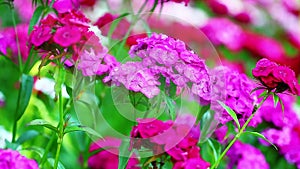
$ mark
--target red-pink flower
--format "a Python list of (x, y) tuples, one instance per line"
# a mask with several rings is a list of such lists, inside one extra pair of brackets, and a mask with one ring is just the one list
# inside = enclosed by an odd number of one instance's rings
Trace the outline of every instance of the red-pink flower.
[(275, 63), (264, 58), (258, 61), (256, 66), (252, 71), (253, 76), (259, 80), (266, 87), (270, 90), (277, 89), (274, 91), (280, 93), (285, 91), (287, 91), (286, 90), (296, 95), (300, 95), (300, 87), (295, 76), (295, 74), (293, 70), (285, 66), (278, 65)]
[[(110, 13), (105, 13), (104, 15), (100, 17), (94, 25), (101, 29), (103, 35), (106, 36), (108, 35), (108, 33), (110, 30), (111, 23), (117, 19), (118, 17), (118, 15), (113, 15)], [(130, 26), (130, 23), (124, 18), (122, 19), (121, 19), (117, 26), (115, 30), (113, 31), (112, 38), (119, 39), (123, 38), (128, 30)]]
[(64, 47), (67, 47), (79, 41), (81, 37), (81, 33), (78, 27), (72, 26), (65, 26), (58, 29), (57, 30), (53, 38), (54, 42)]
[(70, 10), (78, 8), (79, 6), (78, 0), (56, 0), (53, 5), (53, 8), (57, 10), (60, 13), (64, 13), (70, 11)]
[(49, 40), (52, 36), (51, 31), (51, 27), (49, 26), (41, 26), (39, 27), (35, 27), (35, 28), (32, 32), (30, 36), (30, 42), (37, 47), (38, 46), (42, 45), (45, 42)]

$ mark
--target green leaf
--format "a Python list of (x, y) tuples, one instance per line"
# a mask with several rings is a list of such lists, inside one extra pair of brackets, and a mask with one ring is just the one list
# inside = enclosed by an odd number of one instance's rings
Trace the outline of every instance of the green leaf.
[(195, 125), (199, 124), (199, 123), (201, 120), (204, 114), (209, 110), (210, 106), (210, 104), (208, 105), (202, 106), (197, 115), (197, 116), (196, 120)]
[(278, 102), (280, 98), (279, 97), (277, 94), (273, 93), (272, 92), (274, 104), (274, 107), (277, 107)]
[(223, 103), (220, 101), (217, 102), (226, 110), (226, 111), (233, 119), (235, 122), (239, 130), (240, 130), (240, 125), (236, 114), (231, 108), (227, 106)]
[(9, 149), (16, 150), (19, 146), (19, 144), (9, 142), (6, 138), (5, 140), (5, 147)]
[(36, 119), (27, 124), (29, 126), (43, 126), (49, 129), (55, 131), (53, 132), (58, 132), (58, 131), (56, 127), (52, 125), (48, 122), (42, 119)]
[(263, 135), (257, 132), (250, 131), (246, 131), (242, 133), (242, 135), (246, 134), (250, 134), (255, 136), (261, 138), (266, 141), (270, 144), (277, 150), (279, 149), (270, 141)]
[[(51, 158), (48, 158), (48, 160), (49, 164), (53, 167), (52, 168), (54, 167), (55, 159)], [(57, 169), (65, 169), (65, 168), (61, 162), (58, 162), (58, 166)]]
[(249, 93), (251, 94), (256, 91), (259, 90), (264, 89), (264, 90), (268, 88), (261, 86), (259, 86), (255, 88)]
[(282, 100), (279, 96), (279, 100), (283, 114), (284, 117), (284, 105)]
[(32, 91), (33, 85), (33, 77), (29, 75), (22, 74), (21, 81), (20, 89), (18, 97), (18, 101), (17, 108), (15, 116), (15, 120), (17, 120), (17, 121), (21, 118), (25, 111), (28, 105)]
[(34, 138), (39, 135), (39, 132), (38, 132), (34, 130), (29, 130), (23, 133), (22, 134), (17, 140), (16, 143), (21, 145), (22, 144), (27, 141)]
[(168, 108), (169, 113), (173, 121), (174, 119), (175, 121), (176, 115), (174, 100), (173, 101), (170, 97), (166, 96), (165, 98), (166, 104)]
[(268, 91), (266, 90), (258, 96), (260, 97), (258, 98), (264, 97), (268, 95)]
[(62, 85), (64, 84), (65, 79), (65, 75), (66, 71), (65, 73), (64, 69), (60, 68), (57, 68), (56, 71), (55, 77), (54, 77), (55, 79), (55, 83), (56, 81), (54, 88), (56, 95), (56, 96), (60, 93), (62, 89)]
[(216, 162), (220, 156), (222, 147), (221, 148), (221, 144), (217, 141), (213, 139), (209, 139), (207, 140), (209, 144), (209, 145), (213, 152), (214, 158), (214, 162)]
[(129, 160), (130, 157), (132, 153), (132, 151), (129, 151), (130, 143), (130, 141), (128, 140), (123, 140), (121, 145), (119, 149), (119, 158), (118, 169), (125, 169)]
[(151, 12), (153, 12), (157, 6), (158, 4), (158, 0), (155, 0), (155, 1), (150, 11)]
[(38, 21), (44, 9), (44, 6), (40, 6), (36, 8), (30, 21), (28, 32), (29, 35), (33, 29), (33, 26), (36, 25), (36, 24)]
[(78, 125), (79, 126), (69, 126), (65, 129), (64, 133), (66, 134), (67, 133), (79, 131), (83, 131), (87, 133), (95, 136), (99, 138), (103, 138), (102, 137), (98, 132), (91, 128), (90, 127)]

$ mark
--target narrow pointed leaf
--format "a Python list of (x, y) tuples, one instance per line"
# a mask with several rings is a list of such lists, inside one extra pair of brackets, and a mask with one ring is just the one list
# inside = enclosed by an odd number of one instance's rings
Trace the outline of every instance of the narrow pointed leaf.
[(199, 111), (197, 115), (197, 116), (196, 120), (195, 125), (199, 124), (199, 123), (201, 120), (204, 114), (209, 110), (210, 106), (211, 105), (204, 105), (206, 106), (202, 106)]
[(34, 130), (29, 130), (25, 132), (17, 139), (16, 143), (21, 145), (22, 144), (27, 141), (34, 138), (39, 135), (39, 132), (38, 132)]
[(255, 88), (249, 93), (251, 94), (256, 91), (259, 90), (266, 89), (266, 87), (260, 86), (259, 86)]
[(34, 120), (27, 124), (29, 126), (42, 126), (54, 131), (54, 132), (58, 132), (56, 127), (54, 126), (50, 123), (42, 119), (38, 119)]
[(129, 160), (130, 156), (132, 155), (132, 151), (129, 151), (130, 144), (129, 140), (123, 140), (121, 145), (119, 149), (119, 158), (118, 169), (125, 169)]
[(239, 130), (240, 130), (240, 125), (236, 114), (231, 108), (227, 106), (223, 103), (219, 101), (218, 102), (226, 111), (233, 119), (235, 122)]
[(278, 107), (277, 106), (279, 100), (279, 96), (277, 94), (273, 93), (272, 92), (274, 104), (274, 107)]
[(19, 93), (18, 100), (17, 108), (15, 116), (15, 120), (19, 120), (21, 118), (25, 111), (28, 105), (32, 91), (33, 87), (33, 78), (32, 76), (23, 74), (21, 78), (21, 84)]
[(66, 134), (67, 133), (79, 131), (83, 131), (89, 134), (93, 135), (97, 137), (102, 138), (102, 137), (98, 132), (91, 128), (90, 127), (78, 125), (79, 126), (69, 126), (66, 128), (64, 133)]
[(242, 135), (246, 134), (250, 134), (260, 138), (266, 141), (270, 144), (277, 150), (279, 149), (270, 141), (263, 135), (257, 132), (250, 131), (246, 131), (242, 133)]
[(33, 29), (34, 25), (36, 25), (36, 24), (38, 21), (44, 9), (44, 6), (40, 6), (36, 8), (30, 21), (28, 32), (29, 35)]

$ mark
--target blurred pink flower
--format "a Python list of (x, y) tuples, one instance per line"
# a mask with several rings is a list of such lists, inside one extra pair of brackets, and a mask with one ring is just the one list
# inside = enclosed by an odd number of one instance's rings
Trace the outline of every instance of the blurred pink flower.
[(39, 169), (37, 162), (33, 160), (29, 159), (28, 159), (24, 156), (23, 156), (17, 151), (9, 149), (0, 149), (0, 168), (3, 169)]
[(208, 35), (209, 40), (211, 40), (213, 44), (218, 45), (224, 45), (227, 47), (231, 50), (240, 50), (243, 46), (245, 40), (244, 37), (244, 33), (242, 29), (236, 24), (230, 21), (229, 19), (225, 18), (211, 18), (201, 29), (207, 37)]
[[(94, 25), (98, 27), (102, 32), (103, 35), (106, 36), (107, 36), (110, 30), (111, 25), (114, 20), (115, 22), (118, 17), (118, 15), (114, 15), (110, 13), (105, 13), (104, 15), (100, 17)], [(127, 18), (122, 18), (119, 22), (117, 27), (116, 28), (113, 32), (112, 34), (112, 38), (117, 39), (121, 39), (124, 37), (130, 26), (130, 23), (125, 19)]]
[(53, 8), (57, 10), (59, 14), (60, 13), (65, 13), (71, 11), (73, 9), (77, 9), (79, 8), (79, 4), (78, 0), (56, 0), (53, 5)]
[[(15, 30), (13, 27), (9, 27), (4, 29), (0, 31), (0, 49), (2, 53), (6, 54), (10, 57), (11, 57), (14, 62), (17, 63), (18, 63), (18, 47), (16, 39), (16, 36), (18, 36), (19, 45), (20, 49), (21, 58), (24, 60), (26, 60), (28, 56), (29, 53), (29, 49), (27, 45), (28, 39), (29, 39), (28, 34), (28, 24), (18, 24), (16, 28), (17, 32), (15, 32)], [(8, 49), (12, 51), (8, 53)], [(1, 39), (1, 35), (2, 33), (3, 37)]]

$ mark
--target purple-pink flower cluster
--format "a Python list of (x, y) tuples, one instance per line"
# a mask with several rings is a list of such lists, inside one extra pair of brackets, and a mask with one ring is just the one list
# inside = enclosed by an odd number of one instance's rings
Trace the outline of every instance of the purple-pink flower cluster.
[(9, 149), (0, 149), (0, 168), (3, 169), (39, 169), (37, 162), (33, 160), (29, 159), (24, 156), (23, 156), (17, 151)]
[[(153, 33), (150, 37), (139, 39), (137, 41), (137, 45), (133, 45), (130, 50), (129, 53), (132, 58), (137, 56), (142, 60), (134, 63), (133, 62), (125, 63), (125, 66), (121, 65), (112, 72), (109, 78), (116, 84), (122, 83), (127, 89), (131, 90), (138, 87), (138, 91), (140, 91), (150, 98), (158, 94), (159, 92), (157, 86), (160, 84), (158, 80), (162, 75), (166, 80), (166, 84), (168, 85), (172, 82), (179, 88), (190, 88), (193, 94), (194, 94), (205, 100), (209, 100), (210, 94), (209, 77), (207, 68), (204, 61), (192, 51), (187, 48), (184, 42), (167, 36), (168, 35)], [(124, 67), (132, 67), (129, 74), (126, 75), (127, 82), (118, 76), (124, 74), (123, 71), (119, 71)], [(154, 89), (151, 94), (146, 92), (150, 92), (148, 88)]]
[[(239, 72), (232, 70), (227, 67), (222, 66), (214, 68), (211, 72), (211, 80), (213, 84), (212, 89), (211, 95), (212, 93), (211, 109), (216, 111), (216, 115), (220, 122), (223, 124), (234, 119), (215, 101), (219, 100), (222, 101), (233, 110), (235, 111), (240, 122), (242, 125), (250, 117), (254, 104), (256, 101), (256, 95), (250, 95), (251, 90), (255, 89), (255, 83), (248, 78), (245, 74), (240, 74)], [(254, 126), (256, 122), (252, 122)]]
[(227, 157), (228, 156), (230, 160), (228, 166), (229, 169), (233, 169), (236, 165), (236, 169), (269, 169), (269, 165), (266, 161), (265, 157), (260, 151), (260, 150), (252, 146), (253, 145), (243, 143), (239, 141), (236, 141), (227, 153)]

